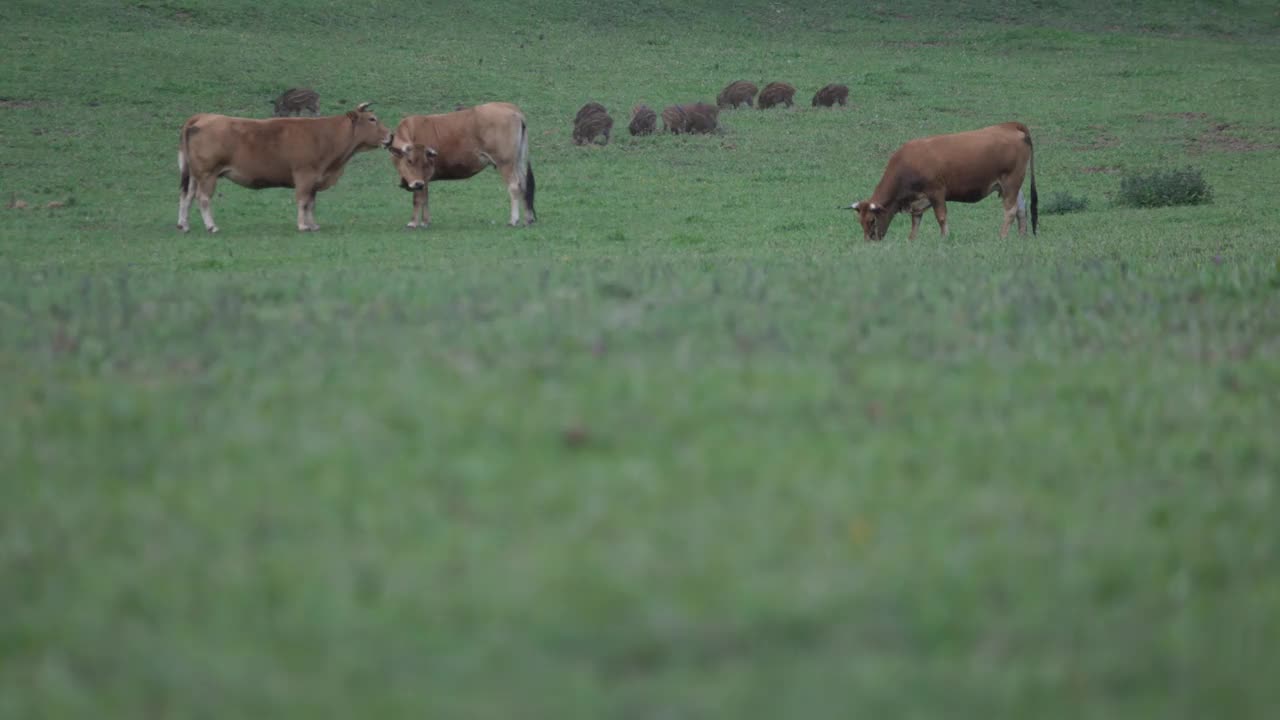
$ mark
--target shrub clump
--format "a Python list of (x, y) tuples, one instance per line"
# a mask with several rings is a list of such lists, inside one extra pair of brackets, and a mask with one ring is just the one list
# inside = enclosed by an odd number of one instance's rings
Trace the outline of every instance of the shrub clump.
[(1137, 207), (1157, 207), (1181, 205), (1192, 205), (1210, 202), (1212, 198), (1212, 190), (1203, 177), (1200, 169), (1189, 166), (1181, 169), (1158, 170), (1148, 174), (1128, 175), (1122, 178), (1118, 201), (1122, 205)]
[(1088, 206), (1088, 199), (1083, 196), (1075, 196), (1068, 192), (1055, 192), (1047, 197), (1040, 207), (1039, 212), (1049, 215), (1070, 213), (1084, 211)]

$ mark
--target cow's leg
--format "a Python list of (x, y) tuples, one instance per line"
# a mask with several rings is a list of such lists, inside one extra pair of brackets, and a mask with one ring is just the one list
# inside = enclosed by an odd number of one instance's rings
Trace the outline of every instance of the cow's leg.
[(217, 175), (212, 175), (203, 179), (198, 183), (197, 194), (197, 199), (204, 224), (208, 232), (213, 233), (218, 232), (218, 228), (215, 224), (211, 210), (211, 199), (215, 190), (217, 179)]
[(912, 210), (911, 217), (911, 228), (908, 240), (913, 240), (916, 238), (918, 229), (922, 220), (923, 214), (923, 208), (919, 212)]
[(1009, 230), (1018, 212), (1017, 206), (1018, 202), (1018, 194), (1003, 193), (1001, 197), (1002, 204), (1004, 209), (1003, 215), (1004, 215), (1000, 233), (1001, 239), (1006, 238)]
[(295, 198), (297, 209), (297, 227), (300, 232), (312, 231), (320, 229), (315, 223), (313, 214), (316, 192), (314, 182), (295, 177)]
[(305, 232), (310, 230), (310, 226), (307, 211), (307, 204), (310, 193), (309, 189), (299, 185), (295, 187), (295, 197), (297, 212), (297, 229), (301, 232)]
[(1025, 197), (1020, 189), (1017, 195), (1017, 218), (1019, 234), (1023, 236), (1027, 235), (1027, 210)]
[(509, 225), (513, 227), (518, 226), (520, 217), (520, 207), (523, 200), (519, 179), (517, 175), (514, 163), (510, 163), (502, 168), (502, 175), (508, 191), (511, 203), (510, 219)]
[(947, 222), (945, 201), (941, 198), (932, 198), (932, 205), (934, 213), (940, 228), (942, 238), (946, 239), (949, 234), (949, 228)]
[(418, 228), (427, 229), (430, 219), (428, 203), (428, 188), (425, 187), (420, 190), (413, 191), (413, 209), (411, 219), (407, 226), (409, 229)]
[(189, 231), (189, 213), (191, 204), (196, 194), (197, 183), (195, 178), (188, 178), (188, 182), (187, 186), (180, 194), (177, 227), (184, 233)]
[(320, 230), (315, 218), (315, 209), (318, 191), (318, 188), (313, 187), (308, 198), (307, 209), (307, 217), (309, 230), (313, 231)]

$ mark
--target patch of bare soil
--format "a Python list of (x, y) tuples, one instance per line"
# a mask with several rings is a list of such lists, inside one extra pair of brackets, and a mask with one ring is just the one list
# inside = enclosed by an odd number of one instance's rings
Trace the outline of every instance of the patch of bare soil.
[(1230, 132), (1233, 128), (1232, 123), (1213, 123), (1197, 137), (1189, 142), (1187, 151), (1193, 154), (1199, 154), (1207, 152), (1254, 152), (1280, 148), (1280, 144), (1256, 141), (1244, 138)]
[(1088, 127), (1096, 133), (1092, 140), (1085, 144), (1075, 146), (1074, 149), (1078, 151), (1088, 151), (1106, 149), (1118, 146), (1120, 142), (1116, 137), (1105, 130), (1105, 126), (1095, 124)]
[(5, 97), (0, 97), (0, 108), (11, 109), (26, 109), (36, 107), (37, 101), (28, 99), (24, 99)]
[(1187, 112), (1165, 113), (1149, 113), (1141, 114), (1140, 119), (1147, 122), (1151, 122), (1163, 119), (1180, 119), (1188, 121), (1196, 121), (1209, 119), (1209, 114), (1204, 112)]

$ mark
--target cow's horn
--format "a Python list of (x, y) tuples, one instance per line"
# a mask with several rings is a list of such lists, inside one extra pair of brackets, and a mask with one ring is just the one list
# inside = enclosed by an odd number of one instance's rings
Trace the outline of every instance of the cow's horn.
[(880, 208), (877, 204), (873, 203), (869, 203), (868, 205), (868, 209), (874, 212), (880, 210)]
[(430, 147), (426, 148), (426, 154), (431, 157), (434, 157), (438, 155), (437, 149)]
[(363, 102), (356, 107), (357, 111), (362, 112), (366, 110), (371, 106), (372, 102)]

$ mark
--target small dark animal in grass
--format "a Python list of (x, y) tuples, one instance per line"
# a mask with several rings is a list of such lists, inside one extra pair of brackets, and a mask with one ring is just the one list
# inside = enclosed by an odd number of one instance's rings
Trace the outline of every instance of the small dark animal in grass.
[(759, 89), (756, 85), (748, 81), (735, 81), (726, 86), (717, 97), (716, 103), (718, 107), (736, 108), (743, 103), (750, 108)]
[(684, 106), (685, 122), (684, 132), (692, 134), (704, 134), (713, 132), (717, 129), (719, 108), (710, 104), (700, 102)]
[(597, 102), (588, 102), (581, 107), (575, 116), (574, 123), (576, 124), (588, 115), (595, 113), (600, 113), (607, 114), (607, 110), (603, 105)]
[(281, 117), (300, 114), (305, 110), (311, 115), (318, 115), (319, 97), (315, 91), (307, 88), (292, 88), (285, 91), (273, 101), (275, 117)]
[(849, 90), (847, 86), (839, 84), (828, 84), (815, 93), (812, 102), (812, 107), (831, 107), (837, 104), (843, 106), (847, 105)]
[(793, 106), (793, 100), (796, 90), (794, 86), (784, 82), (775, 82), (767, 85), (760, 93), (757, 104), (760, 110), (767, 109), (779, 105)]
[(674, 134), (678, 134), (685, 131), (686, 121), (686, 115), (684, 107), (680, 105), (673, 105), (665, 108), (661, 115), (665, 132), (669, 132)]
[(613, 124), (612, 117), (602, 110), (585, 113), (580, 112), (575, 124), (573, 134), (573, 142), (577, 145), (582, 145), (593, 141), (598, 137), (603, 136), (603, 141), (599, 144), (608, 145)]
[(631, 135), (635, 136), (652, 134), (655, 129), (657, 116), (655, 112), (646, 105), (641, 104), (633, 107), (629, 130)]

